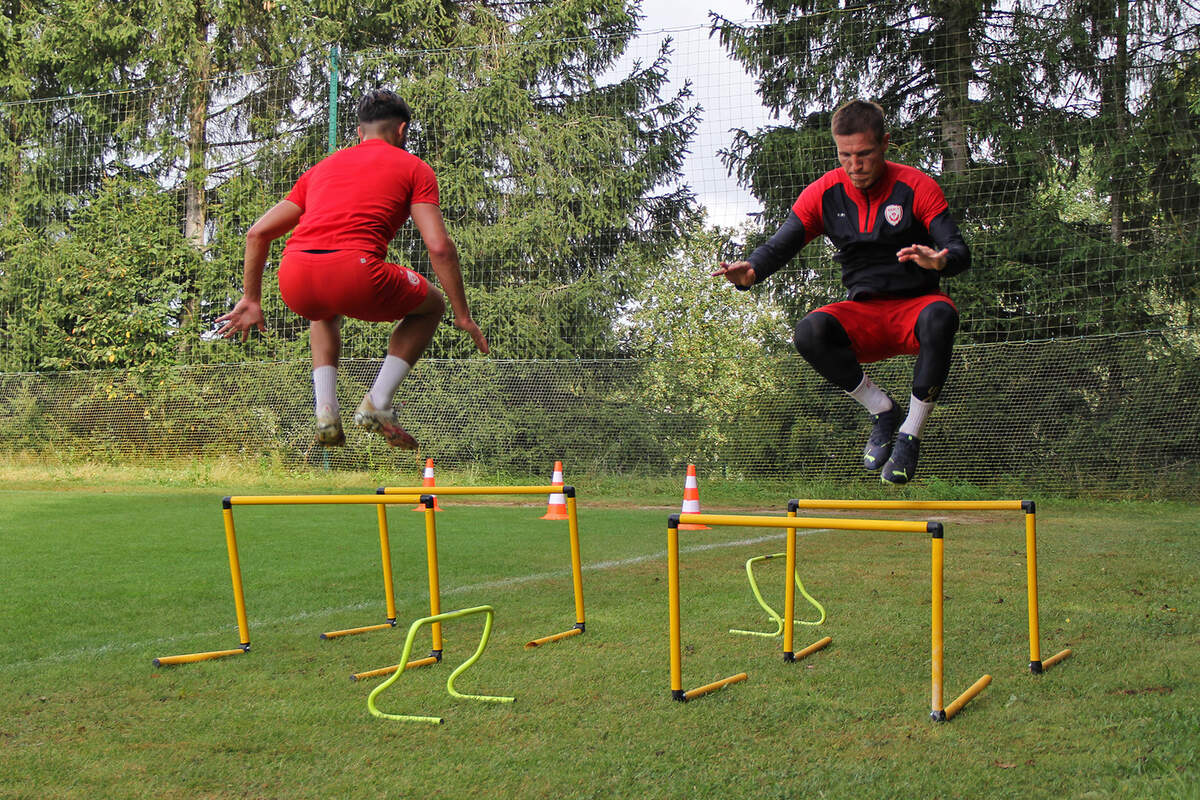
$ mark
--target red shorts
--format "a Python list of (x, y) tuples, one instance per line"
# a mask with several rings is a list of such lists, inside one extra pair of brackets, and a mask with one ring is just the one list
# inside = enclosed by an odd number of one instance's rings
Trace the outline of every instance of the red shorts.
[(286, 252), (281, 262), (278, 275), (280, 293), (287, 306), (301, 316), (314, 321), (329, 320), (336, 316), (345, 316), (368, 321), (397, 321), (419, 305), (427, 296), (430, 285), (425, 278), (407, 267), (386, 262), (376, 256), (357, 250), (339, 250), (330, 253)]
[(953, 301), (946, 294), (937, 293), (913, 297), (892, 297), (874, 298), (858, 301), (844, 301), (824, 306), (815, 310), (835, 317), (847, 333), (859, 363), (870, 363), (901, 354), (916, 355), (920, 349), (915, 334), (915, 325), (920, 312), (932, 303), (944, 302), (954, 307)]

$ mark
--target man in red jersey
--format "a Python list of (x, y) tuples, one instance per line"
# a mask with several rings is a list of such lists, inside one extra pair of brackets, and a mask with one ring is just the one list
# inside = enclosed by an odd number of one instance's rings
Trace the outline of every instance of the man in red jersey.
[(343, 316), (372, 321), (396, 321), (379, 375), (353, 415), (356, 425), (383, 435), (391, 446), (416, 450), (417, 442), (400, 424), (392, 405), (400, 383), (428, 346), (445, 311), (444, 295), (416, 271), (384, 261), (388, 244), (410, 215), (429, 253), (430, 260), (454, 312), (454, 326), (468, 333), (481, 353), (488, 353), (488, 342), (469, 312), (457, 250), (445, 227), (440, 209), (437, 179), (429, 165), (404, 149), (411, 113), (405, 101), (392, 91), (369, 91), (358, 105), (359, 144), (331, 154), (304, 173), (285, 199), (266, 212), (247, 232), (244, 262), (244, 294), (233, 310), (217, 319), (226, 324), (216, 332), (228, 338), (241, 333), (244, 341), (252, 327), (266, 330), (261, 304), (262, 275), (270, 243), (292, 230), (281, 259), (278, 278), (281, 296), (290, 309), (309, 320), (318, 443), (328, 446), (343, 445), (345, 440), (336, 393), (336, 373), (340, 351), (340, 324)]
[[(788, 219), (772, 237), (745, 260), (722, 264), (714, 274), (744, 290), (773, 274), (815, 237), (824, 233), (834, 245), (849, 299), (813, 310), (795, 327), (795, 347), (817, 372), (862, 404), (874, 421), (862, 461), (868, 470), (882, 469), (881, 480), (900, 485), (913, 479), (917, 463), (920, 432), (948, 375), (959, 315), (951, 299), (940, 290), (939, 276), (959, 274), (970, 266), (970, 255), (936, 181), (918, 170), (885, 160), (889, 140), (882, 109), (876, 104), (854, 99), (835, 111), (831, 127), (840, 165), (803, 189)], [(916, 354), (910, 406), (902, 422), (899, 406), (865, 374), (860, 365), (902, 354)]]

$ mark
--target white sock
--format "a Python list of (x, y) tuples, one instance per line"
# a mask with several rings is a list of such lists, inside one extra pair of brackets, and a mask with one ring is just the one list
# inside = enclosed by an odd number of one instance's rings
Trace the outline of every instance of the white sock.
[(380, 369), (376, 379), (369, 393), (369, 398), (373, 406), (378, 409), (390, 408), (393, 403), (393, 397), (400, 384), (411, 368), (410, 364), (403, 359), (392, 355), (387, 355)]
[(859, 386), (848, 394), (857, 401), (871, 414), (878, 414), (886, 411), (894, 405), (892, 399), (881, 389), (872, 382), (865, 372)]
[(927, 418), (934, 407), (935, 403), (918, 400), (915, 396), (910, 396), (910, 404), (907, 416), (899, 429), (900, 433), (912, 435), (919, 438), (921, 430)]
[(340, 409), (336, 393), (337, 368), (331, 365), (316, 367), (313, 371), (313, 377), (315, 405), (315, 410), (319, 411), (324, 406), (330, 406), (335, 413)]

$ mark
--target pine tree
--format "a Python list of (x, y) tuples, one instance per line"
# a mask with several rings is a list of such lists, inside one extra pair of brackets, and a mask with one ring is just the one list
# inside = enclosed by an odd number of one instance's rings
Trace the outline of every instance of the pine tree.
[[(762, 100), (791, 124), (739, 135), (725, 162), (766, 203), (768, 228), (782, 220), (798, 189), (835, 163), (828, 137), (829, 114), (843, 100), (858, 96), (879, 101), (888, 113), (893, 137), (892, 158), (929, 171), (939, 179), (973, 246), (979, 268), (955, 279), (955, 294), (967, 307), (963, 335), (983, 341), (1014, 336), (1074, 335), (1153, 327), (1165, 321), (1150, 295), (1182, 278), (1178, 258), (1158, 258), (1139, 249), (1161, 204), (1142, 164), (1165, 164), (1181, 139), (1194, 143), (1195, 115), (1172, 115), (1177, 131), (1168, 138), (1161, 104), (1145, 103), (1192, 71), (1199, 42), (1196, 10), (1177, 0), (1059, 3), (1019, 0), (1004, 5), (987, 0), (925, 0), (915, 3), (840, 3), (833, 0), (764, 0), (760, 7), (761, 25), (739, 26), (718, 18), (713, 24), (730, 53), (758, 77)], [(832, 280), (814, 285), (810, 275), (830, 273), (817, 253), (804, 255), (790, 282), (784, 274), (774, 290), (795, 300), (795, 311), (839, 294)], [(1102, 201), (1104, 220), (1073, 218), (1063, 206), (1089, 194)], [(1184, 252), (1198, 252), (1193, 232)]]

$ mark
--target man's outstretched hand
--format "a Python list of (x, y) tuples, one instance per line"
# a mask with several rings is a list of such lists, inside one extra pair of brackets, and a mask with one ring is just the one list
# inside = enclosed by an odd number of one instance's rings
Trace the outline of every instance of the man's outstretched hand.
[(900, 262), (912, 261), (922, 268), (937, 271), (944, 269), (948, 253), (948, 248), (937, 251), (928, 246), (914, 244), (897, 251), (897, 257)]
[(243, 296), (231, 311), (217, 318), (216, 323), (226, 323), (215, 332), (218, 337), (231, 338), (241, 332), (243, 343), (248, 338), (251, 328), (257, 327), (261, 333), (266, 331), (265, 318), (262, 311), (260, 302), (250, 300)]
[(484, 354), (488, 353), (490, 348), (487, 340), (479, 326), (469, 317), (456, 317), (453, 322), (456, 327), (466, 332), (470, 335), (479, 351)]
[(755, 284), (756, 274), (754, 269), (750, 262), (746, 261), (731, 262), (720, 262), (720, 269), (710, 274), (714, 277), (722, 276), (736, 286), (747, 288)]

